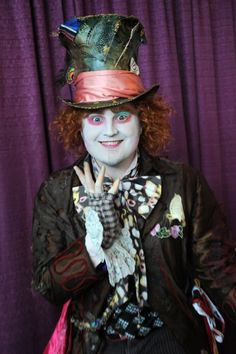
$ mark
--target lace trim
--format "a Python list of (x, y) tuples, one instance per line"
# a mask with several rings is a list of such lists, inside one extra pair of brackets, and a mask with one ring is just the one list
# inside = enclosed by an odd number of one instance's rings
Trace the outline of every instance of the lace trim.
[(85, 224), (86, 230), (85, 245), (88, 252), (91, 258), (91, 259), (95, 266), (105, 260), (103, 250), (101, 246), (103, 238), (103, 227), (99, 219), (99, 217), (96, 211), (94, 211), (91, 207), (87, 207), (84, 209), (85, 217)]
[(97, 213), (90, 207), (86, 207), (84, 210), (85, 214), (85, 224), (87, 233), (86, 234), (85, 244), (90, 256), (100, 260), (102, 262), (105, 260), (108, 272), (109, 282), (114, 287), (120, 280), (125, 278), (129, 275), (134, 274), (135, 270), (135, 261), (136, 251), (133, 245), (129, 230), (126, 228), (121, 229), (120, 234), (113, 244), (110, 248), (104, 250), (101, 246), (103, 238), (103, 227), (100, 221)]
[(134, 274), (135, 270), (135, 261), (136, 251), (133, 245), (129, 230), (127, 228), (123, 228), (118, 239), (117, 239), (109, 249), (105, 250), (105, 260), (107, 267), (109, 277), (109, 281), (112, 286), (115, 286), (120, 280), (125, 278), (129, 275)]

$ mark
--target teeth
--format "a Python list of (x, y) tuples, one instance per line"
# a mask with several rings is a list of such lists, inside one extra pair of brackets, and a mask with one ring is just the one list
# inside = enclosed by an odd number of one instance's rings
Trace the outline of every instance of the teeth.
[(115, 145), (121, 142), (122, 141), (105, 141), (107, 142), (103, 141), (105, 142), (101, 142), (101, 144), (108, 145)]

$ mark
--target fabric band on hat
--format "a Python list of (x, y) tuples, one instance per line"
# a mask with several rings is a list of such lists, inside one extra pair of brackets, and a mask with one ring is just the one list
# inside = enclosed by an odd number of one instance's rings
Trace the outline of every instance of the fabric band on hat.
[(103, 70), (99, 71), (93, 71), (80, 73), (77, 77), (74, 83), (75, 87), (74, 98), (74, 102), (78, 103), (83, 102), (88, 102), (107, 101), (119, 98), (127, 98), (134, 97), (141, 93), (145, 91), (144, 87), (140, 78), (140, 77), (133, 73), (126, 70)]

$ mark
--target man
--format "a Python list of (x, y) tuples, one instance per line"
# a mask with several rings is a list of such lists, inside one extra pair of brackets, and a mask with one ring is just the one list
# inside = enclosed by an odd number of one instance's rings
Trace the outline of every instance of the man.
[[(68, 107), (52, 123), (65, 147), (78, 153), (87, 152), (75, 165), (52, 174), (42, 186), (37, 196), (35, 205), (33, 251), (34, 255), (34, 287), (53, 303), (65, 303), (57, 328), (44, 353), (55, 353), (56, 348), (61, 353), (192, 353), (217, 353), (216, 340), (221, 341), (223, 336), (214, 323), (215, 319), (224, 327), (224, 322), (219, 312), (205, 293), (218, 305), (235, 313), (235, 251), (219, 207), (204, 178), (189, 167), (163, 159), (157, 156), (170, 140), (170, 128), (168, 120), (171, 109), (161, 96), (155, 96), (158, 84), (145, 91), (139, 75), (137, 62), (138, 46), (146, 40), (143, 27), (137, 18), (110, 14), (76, 18), (60, 26), (59, 38), (67, 50), (67, 66), (60, 80), (75, 84), (74, 101), (63, 100)], [(194, 310), (192, 302), (199, 313), (205, 314), (206, 330), (203, 320)]]

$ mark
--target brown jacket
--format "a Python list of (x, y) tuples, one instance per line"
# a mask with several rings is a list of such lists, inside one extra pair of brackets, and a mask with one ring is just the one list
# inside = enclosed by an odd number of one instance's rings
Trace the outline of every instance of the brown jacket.
[[(162, 175), (162, 195), (156, 206), (145, 223), (141, 227), (141, 232), (146, 261), (148, 282), (149, 304), (157, 312), (185, 349), (187, 353), (198, 354), (203, 348), (207, 348), (206, 339), (201, 319), (194, 312), (191, 302), (191, 289), (195, 278), (199, 279), (202, 287), (217, 306), (234, 319), (236, 311), (236, 251), (235, 244), (226, 227), (224, 218), (211, 190), (202, 176), (191, 168), (179, 163), (175, 163), (165, 159), (148, 156), (145, 152), (141, 152), (140, 175)], [(33, 287), (50, 301), (56, 303), (62, 303), (69, 298), (73, 299), (72, 312), (81, 319), (93, 320), (104, 309), (106, 297), (110, 290), (107, 275), (94, 269), (84, 245), (85, 232), (84, 223), (78, 216), (75, 210), (72, 198), (72, 187), (79, 184), (78, 178), (71, 167), (52, 174), (39, 190), (35, 202), (33, 236)], [(157, 223), (162, 227), (170, 228), (169, 207), (175, 193), (181, 197), (185, 216), (185, 222), (183, 238), (162, 238), (150, 236), (150, 232)], [(96, 334), (92, 335), (88, 333), (80, 334), (74, 329), (71, 353), (97, 353), (101, 341)], [(82, 160), (76, 164), (83, 164)]]

